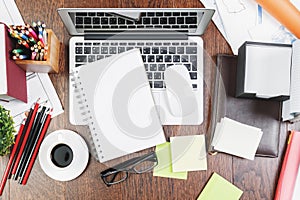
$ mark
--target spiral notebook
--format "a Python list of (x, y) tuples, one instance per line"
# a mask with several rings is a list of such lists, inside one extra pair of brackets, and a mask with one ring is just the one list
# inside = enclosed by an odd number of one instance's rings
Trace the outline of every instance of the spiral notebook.
[(149, 84), (140, 52), (137, 48), (129, 51), (106, 58), (80, 67), (76, 73), (75, 78), (78, 96), (78, 105), (82, 111), (80, 114), (89, 126), (99, 161), (104, 162), (166, 142), (165, 137), (155, 106)]

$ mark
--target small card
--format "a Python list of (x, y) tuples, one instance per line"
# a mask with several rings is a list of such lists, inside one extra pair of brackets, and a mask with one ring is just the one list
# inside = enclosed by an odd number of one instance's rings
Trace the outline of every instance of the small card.
[(248, 159), (253, 160), (263, 133), (262, 133), (261, 129), (241, 123), (225, 117), (221, 121), (219, 126), (215, 133), (213, 143), (215, 144), (214, 149), (219, 151), (238, 156), (244, 158)]
[(207, 163), (205, 143), (205, 136), (203, 135), (193, 135), (189, 136), (182, 136), (172, 137), (170, 138), (171, 146), (171, 150), (172, 162), (173, 172), (192, 171), (202, 170), (206, 170), (207, 168)]
[(197, 199), (198, 200), (218, 200), (222, 199), (231, 200), (238, 200), (241, 196), (243, 192), (243, 191), (238, 188), (222, 177), (216, 173), (213, 173), (213, 174)]
[(155, 167), (153, 172), (153, 176), (156, 176), (170, 178), (182, 179), (186, 180), (187, 178), (188, 172), (173, 172), (172, 169), (172, 164), (171, 155), (170, 144), (171, 143), (167, 142), (156, 146), (156, 153), (158, 160), (158, 165)]

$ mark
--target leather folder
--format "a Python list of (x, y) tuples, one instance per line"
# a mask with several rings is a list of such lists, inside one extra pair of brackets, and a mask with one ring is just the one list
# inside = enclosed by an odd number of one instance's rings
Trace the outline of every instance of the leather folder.
[(212, 153), (216, 152), (211, 144), (215, 127), (217, 123), (225, 116), (239, 122), (253, 126), (262, 129), (263, 135), (256, 153), (256, 156), (269, 157), (278, 157), (278, 151), (280, 127), (280, 110), (281, 106), (280, 102), (260, 99), (254, 99), (236, 98), (235, 96), (236, 92), (237, 56), (219, 54), (217, 57), (217, 69), (215, 74), (214, 91), (213, 104), (211, 122), (211, 128), (209, 132), (209, 138), (207, 138), (208, 146), (208, 151)]

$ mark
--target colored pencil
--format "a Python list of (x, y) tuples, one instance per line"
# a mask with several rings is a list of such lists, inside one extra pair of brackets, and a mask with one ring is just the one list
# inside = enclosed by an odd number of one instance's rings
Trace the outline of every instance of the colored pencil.
[(22, 176), (21, 184), (24, 185), (26, 184), (34, 163), (39, 150), (39, 148), (41, 144), (49, 126), (51, 119), (51, 114), (53, 109), (51, 109), (51, 110), (48, 114), (42, 129), (41, 132), (41, 133), (36, 143), (36, 145), (33, 152), (29, 162), (28, 161), (28, 166), (23, 177)]
[(44, 105), (43, 108), (37, 113), (37, 117), (35, 119), (32, 127), (29, 134), (23, 153), (21, 157), (20, 162), (15, 175), (15, 180), (23, 174), (24, 169), (26, 162), (29, 158), (30, 150), (33, 146), (33, 141), (34, 143), (35, 139), (37, 136), (41, 120), (43, 116), (46, 109), (46, 108)]
[(26, 119), (29, 120), (30, 120), (23, 140), (19, 151), (12, 171), (12, 175), (15, 175), (17, 169), (24, 149), (32, 126), (39, 106), (39, 103), (36, 102), (34, 107), (32, 115), (30, 119)]

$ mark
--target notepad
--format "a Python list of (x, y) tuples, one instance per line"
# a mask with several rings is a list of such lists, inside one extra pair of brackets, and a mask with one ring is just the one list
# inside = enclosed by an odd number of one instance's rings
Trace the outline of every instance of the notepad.
[(90, 131), (97, 154), (98, 160), (104, 162), (163, 143), (166, 141), (164, 134), (155, 106), (149, 84), (140, 52), (137, 48), (132, 50), (119, 54), (82, 66), (78, 71), (74, 72), (74, 77), (77, 89), (76, 92), (78, 99), (77, 103), (82, 112), (80, 117), (89, 125)]
[(205, 143), (205, 136), (203, 135), (190, 135), (188, 136), (180, 136), (172, 137), (170, 138), (171, 148), (172, 164), (173, 172), (192, 171), (202, 170), (206, 170), (207, 168), (207, 163)]
[(153, 172), (153, 176), (157, 176), (162, 177), (180, 179), (187, 179), (188, 172), (173, 172), (172, 165), (171, 151), (169, 142), (167, 142), (156, 146), (156, 153), (158, 160), (158, 165), (154, 168)]
[(238, 156), (247, 159), (254, 160), (255, 154), (261, 139), (263, 133), (261, 129), (241, 123), (231, 119), (225, 117), (221, 119), (221, 122), (216, 125), (213, 141), (212, 139), (212, 145), (215, 150)]
[(243, 191), (238, 188), (222, 177), (216, 173), (213, 173), (213, 174), (209, 180), (205, 187), (197, 199), (198, 200), (238, 200), (241, 196), (243, 192)]

